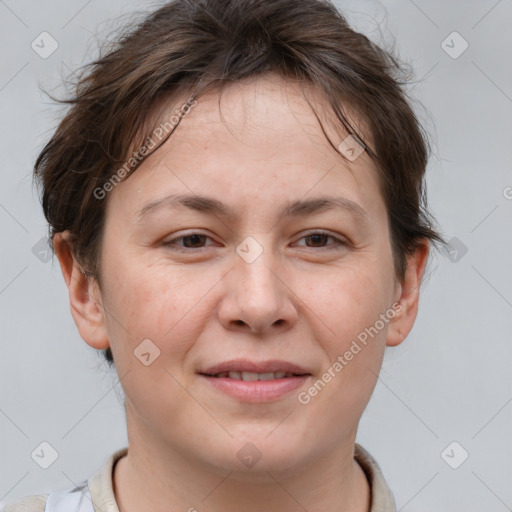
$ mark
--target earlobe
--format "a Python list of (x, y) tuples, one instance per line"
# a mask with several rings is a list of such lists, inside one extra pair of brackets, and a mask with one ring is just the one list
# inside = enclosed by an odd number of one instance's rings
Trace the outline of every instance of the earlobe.
[(59, 261), (62, 273), (68, 289), (71, 312), (80, 334), (86, 343), (92, 347), (99, 350), (111, 347), (107, 333), (100, 289), (96, 280), (84, 273), (82, 266), (76, 260), (72, 251), (72, 245), (69, 239), (69, 231), (54, 234), (53, 241), (54, 249)]
[(386, 346), (397, 346), (404, 340), (412, 329), (417, 316), (419, 300), (420, 287), (426, 264), (428, 259), (429, 249), (429, 242), (425, 239), (412, 255), (407, 258), (407, 266), (404, 278), (398, 287), (398, 297), (397, 301), (400, 305), (399, 310), (390, 323), (387, 335)]

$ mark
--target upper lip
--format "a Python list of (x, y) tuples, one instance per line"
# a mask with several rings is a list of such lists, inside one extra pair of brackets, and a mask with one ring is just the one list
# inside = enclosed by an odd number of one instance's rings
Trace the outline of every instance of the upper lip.
[(242, 372), (265, 373), (283, 372), (287, 373), (302, 374), (306, 375), (311, 374), (307, 370), (300, 366), (286, 361), (278, 360), (256, 361), (252, 361), (245, 359), (236, 359), (233, 360), (222, 362), (209, 367), (199, 372), (199, 373), (209, 375), (214, 375), (225, 372), (233, 371)]

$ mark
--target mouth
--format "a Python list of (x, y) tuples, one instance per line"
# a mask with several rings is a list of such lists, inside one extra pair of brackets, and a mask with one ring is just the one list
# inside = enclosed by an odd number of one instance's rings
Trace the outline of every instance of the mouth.
[(247, 382), (262, 381), (266, 381), (304, 376), (311, 374), (305, 373), (294, 373), (281, 371), (273, 372), (265, 372), (261, 373), (245, 371), (228, 371), (215, 374), (202, 374), (206, 376), (216, 378), (227, 378), (235, 380)]
[(269, 361), (257, 362), (246, 360), (232, 360), (208, 368), (203, 371), (198, 372), (212, 388), (244, 402), (266, 402), (281, 399), (304, 384), (312, 374), (300, 366), (284, 361)]

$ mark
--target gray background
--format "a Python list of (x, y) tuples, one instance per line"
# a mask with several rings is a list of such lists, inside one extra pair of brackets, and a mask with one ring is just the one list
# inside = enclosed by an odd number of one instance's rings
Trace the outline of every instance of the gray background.
[[(512, 71), (510, 63), (512, 7), (510, 0), (427, 2), (400, 0), (381, 4), (375, 1), (337, 2), (352, 24), (378, 43), (395, 40), (400, 57), (413, 64), (419, 83), (408, 88), (418, 102), (415, 108), (434, 141), (434, 154), (428, 168), (429, 206), (454, 250), (433, 258), (423, 289), (419, 316), (411, 335), (400, 347), (388, 349), (378, 385), (361, 422), (358, 440), (377, 459), (402, 511), (512, 511), (512, 346), (510, 342), (512, 297), (512, 248), (510, 222), (512, 215)], [(109, 0), (65, 1), (0, 0), (2, 64), (0, 77), (1, 127), (1, 178), (0, 201), (1, 254), (0, 291), (1, 319), (0, 400), (0, 504), (22, 496), (69, 487), (96, 472), (110, 453), (127, 444), (121, 389), (115, 374), (107, 372), (97, 353), (81, 340), (70, 314), (66, 288), (57, 261), (48, 260), (40, 241), (46, 234), (46, 225), (31, 178), (32, 164), (62, 112), (39, 92), (39, 84), (59, 96), (60, 77), (95, 56), (96, 41), (118, 24), (108, 21), (136, 9), (151, 9), (157, 2)], [(58, 459), (45, 471), (30, 456), (44, 440), (58, 452)], [(44, 30), (58, 42), (57, 50), (44, 60), (30, 46)], [(454, 58), (464, 46), (461, 36), (469, 45), (465, 52)], [(466, 451), (470, 456), (456, 469), (461, 460)]]

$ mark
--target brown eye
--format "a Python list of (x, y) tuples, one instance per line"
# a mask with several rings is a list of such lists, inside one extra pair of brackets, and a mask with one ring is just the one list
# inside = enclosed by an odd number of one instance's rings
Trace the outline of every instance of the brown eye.
[(195, 249), (200, 249), (205, 247), (205, 243), (206, 239), (211, 239), (206, 235), (196, 233), (180, 236), (163, 243), (164, 246), (174, 248), (178, 250)]
[(200, 246), (204, 241), (207, 238), (206, 235), (192, 234), (194, 235), (190, 235), (186, 236), (180, 238), (184, 241), (184, 246), (188, 248), (197, 248), (198, 244)]
[(315, 247), (319, 245), (324, 245), (330, 237), (331, 236), (321, 233), (310, 235), (304, 238), (307, 240), (310, 240)]
[[(300, 239), (310, 241), (305, 244), (306, 247), (313, 248), (321, 248), (319, 249), (328, 248), (334, 248), (347, 245), (347, 243), (340, 239), (328, 233), (319, 231), (308, 234)], [(334, 240), (334, 243), (328, 244), (329, 239)]]

